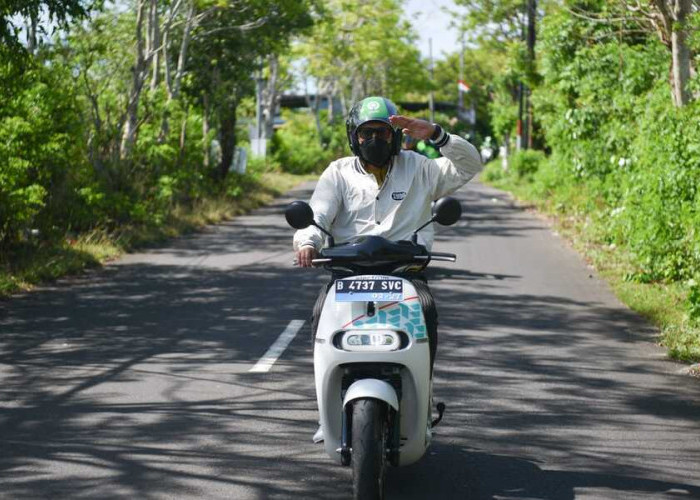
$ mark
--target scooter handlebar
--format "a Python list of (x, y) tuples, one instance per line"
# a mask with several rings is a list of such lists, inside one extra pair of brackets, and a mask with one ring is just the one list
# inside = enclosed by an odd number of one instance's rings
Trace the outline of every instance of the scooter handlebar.
[(415, 256), (416, 260), (428, 260), (439, 261), (456, 262), (456, 255), (447, 253), (431, 253), (430, 255), (422, 256)]
[[(440, 253), (436, 252), (429, 255), (415, 256), (414, 259), (417, 260), (430, 260), (452, 262), (456, 262), (456, 255), (449, 253)], [(330, 263), (334, 260), (330, 258), (316, 258), (311, 261), (313, 265), (321, 265)]]
[(457, 257), (456, 254), (439, 252), (435, 252), (430, 254), (432, 260), (438, 260), (443, 261), (456, 262)]

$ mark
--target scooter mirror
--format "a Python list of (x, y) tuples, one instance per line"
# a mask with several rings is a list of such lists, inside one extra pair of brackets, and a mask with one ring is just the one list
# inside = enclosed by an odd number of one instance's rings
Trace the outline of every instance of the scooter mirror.
[(288, 205), (285, 211), (285, 218), (290, 226), (296, 229), (303, 229), (313, 224), (314, 220), (314, 214), (312, 209), (309, 204), (303, 201), (294, 201)]
[(455, 198), (449, 197), (443, 197), (436, 201), (432, 209), (433, 215), (433, 219), (440, 224), (446, 226), (452, 225), (460, 219), (462, 212), (461, 204)]

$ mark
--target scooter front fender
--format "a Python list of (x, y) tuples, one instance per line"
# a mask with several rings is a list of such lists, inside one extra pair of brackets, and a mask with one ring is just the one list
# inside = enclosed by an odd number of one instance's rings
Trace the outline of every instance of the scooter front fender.
[(394, 410), (399, 411), (399, 401), (395, 389), (387, 382), (375, 379), (368, 379), (357, 380), (347, 389), (343, 402), (343, 409), (349, 403), (358, 399), (371, 398), (383, 401), (393, 408)]

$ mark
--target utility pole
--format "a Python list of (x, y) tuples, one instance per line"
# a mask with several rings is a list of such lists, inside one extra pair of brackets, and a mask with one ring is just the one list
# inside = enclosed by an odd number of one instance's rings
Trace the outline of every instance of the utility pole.
[(524, 104), (524, 100), (525, 86), (521, 80), (518, 85), (518, 116), (516, 128), (516, 150), (520, 150), (524, 148), (523, 133), (523, 124)]
[[(524, 137), (525, 129), (523, 125), (525, 112), (525, 97), (526, 89), (523, 80), (523, 75), (521, 75), (518, 87), (518, 115), (516, 133), (516, 150), (519, 151), (526, 148), (527, 142)], [(523, 19), (521, 25), (521, 41), (526, 41), (526, 19)], [(529, 0), (525, 0), (525, 15), (527, 15)]]
[(250, 137), (253, 156), (265, 156), (266, 150), (265, 138), (263, 136), (262, 111), (263, 87), (264, 83), (263, 74), (263, 63), (261, 59), (259, 70), (255, 80), (256, 80), (256, 119), (255, 128), (253, 132), (254, 137)]
[[(518, 130), (518, 149), (525, 149), (532, 148), (533, 143), (532, 136), (533, 131), (531, 102), (530, 99), (531, 91), (521, 80), (519, 87), (519, 107)], [(536, 0), (525, 0), (525, 19), (523, 25), (522, 36), (522, 40), (526, 42), (527, 50), (527, 67), (532, 70), (535, 58), (534, 48), (535, 44)]]
[[(465, 45), (464, 38), (462, 35), (461, 43), (460, 60), (459, 81), (464, 83), (464, 57)], [(464, 100), (463, 96), (464, 92), (460, 85), (458, 88), (458, 114), (464, 110)]]
[[(536, 18), (537, 0), (527, 0), (527, 48), (529, 68), (534, 70), (536, 31)], [(526, 148), (533, 148), (533, 125), (531, 101), (530, 100), (531, 92), (528, 88), (526, 99), (526, 128), (525, 132), (526, 142)]]
[(255, 80), (256, 82), (256, 120), (255, 139), (260, 139), (262, 134), (262, 93), (263, 87), (262, 66), (259, 70)]
[[(432, 38), (429, 38), (429, 49), (430, 67), (430, 71), (431, 85), (434, 80), (434, 68), (432, 48)], [(434, 123), (435, 119), (434, 114), (434, 91), (431, 89), (429, 97), (430, 123)]]

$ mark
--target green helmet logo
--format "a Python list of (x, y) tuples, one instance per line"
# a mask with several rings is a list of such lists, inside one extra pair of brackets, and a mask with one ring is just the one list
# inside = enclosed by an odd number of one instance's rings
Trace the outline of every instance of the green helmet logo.
[[(358, 126), (365, 122), (374, 120), (388, 122), (391, 115), (396, 113), (396, 107), (389, 101), (381, 97), (369, 97), (356, 104), (358, 107), (355, 120), (355, 125)], [(391, 111), (388, 107), (394, 108)], [(351, 118), (353, 114), (351, 111)]]

